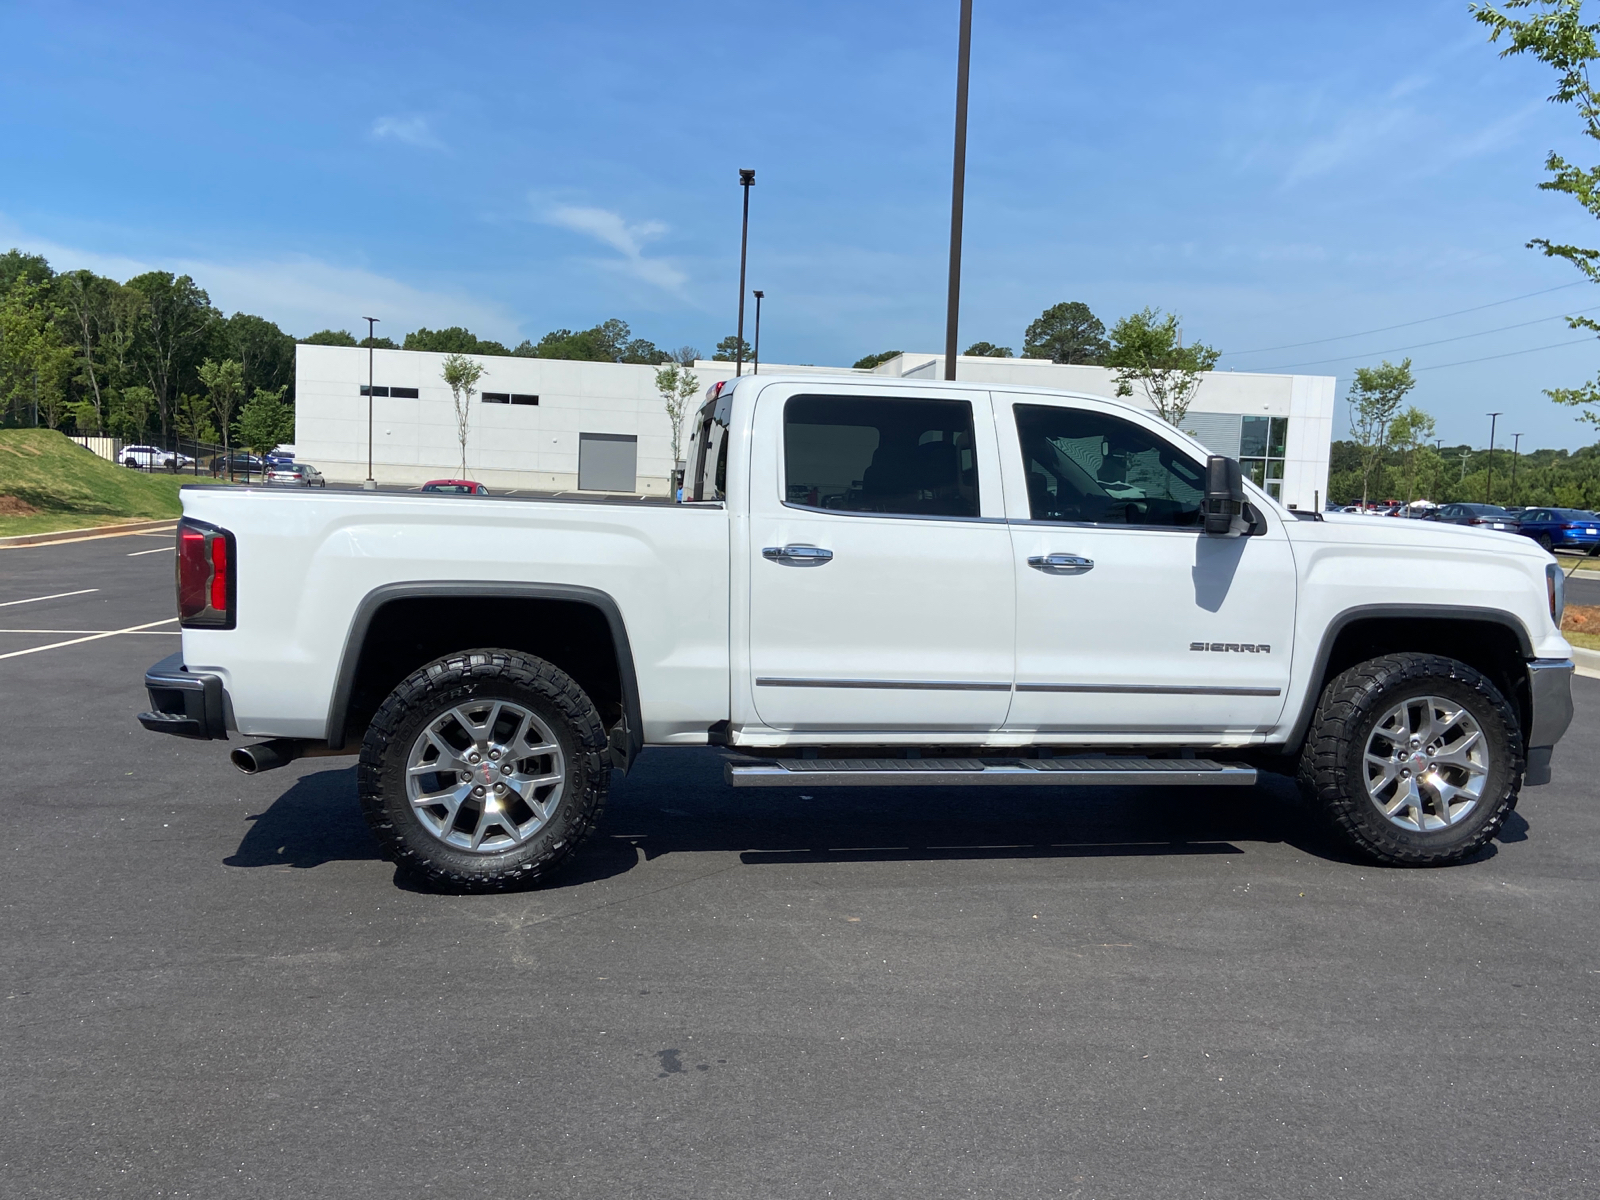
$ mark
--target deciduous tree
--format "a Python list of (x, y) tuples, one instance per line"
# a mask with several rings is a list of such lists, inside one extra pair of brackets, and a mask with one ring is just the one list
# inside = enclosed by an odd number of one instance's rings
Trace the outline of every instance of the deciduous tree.
[(1132, 396), (1136, 384), (1160, 418), (1176, 428), (1184, 419), (1201, 382), (1201, 376), (1213, 368), (1221, 352), (1200, 342), (1183, 346), (1177, 313), (1162, 315), (1159, 309), (1148, 308), (1117, 321), (1110, 335), (1111, 349), (1104, 355), (1104, 365), (1116, 369), (1117, 395)]
[[(243, 365), (236, 360), (226, 359), (220, 362), (207, 358), (197, 372), (206, 389), (222, 435), (225, 455), (230, 448), (231, 430), (234, 411), (243, 395)], [(163, 433), (167, 432), (164, 420)]]
[(1362, 449), (1361, 462), (1363, 507), (1368, 503), (1370, 476), (1381, 463), (1384, 453), (1393, 442), (1395, 418), (1404, 399), (1416, 382), (1410, 368), (1412, 361), (1408, 358), (1396, 366), (1386, 360), (1378, 367), (1357, 368), (1347, 397), (1351, 429), (1355, 440)]
[(1002, 358), (1010, 358), (1014, 357), (1012, 348), (1001, 346), (985, 341), (979, 341), (968, 347), (964, 354), (969, 357), (974, 356)]
[(461, 457), (461, 479), (467, 479), (466, 453), (469, 434), (470, 406), (475, 387), (486, 371), (481, 364), (461, 354), (451, 353), (445, 359), (442, 366), (442, 378), (451, 390), (454, 403)]
[(284, 402), (284, 388), (274, 390), (258, 389), (240, 411), (237, 427), (240, 444), (260, 454), (272, 451), (281, 443), (292, 441), (294, 437), (294, 409)]
[(699, 381), (694, 373), (676, 363), (671, 363), (656, 372), (655, 382), (671, 425), (671, 436), (672, 472), (676, 471), (682, 456), (681, 441), (683, 420), (692, 401), (698, 393)]

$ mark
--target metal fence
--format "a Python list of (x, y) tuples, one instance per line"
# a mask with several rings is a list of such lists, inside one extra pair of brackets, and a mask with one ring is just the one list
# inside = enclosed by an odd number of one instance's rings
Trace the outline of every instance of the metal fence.
[(235, 447), (225, 451), (222, 445), (177, 437), (130, 443), (118, 438), (76, 436), (71, 439), (101, 457), (126, 467), (151, 473), (191, 475), (196, 478), (224, 478), (246, 482), (263, 475), (265, 463), (262, 458)]

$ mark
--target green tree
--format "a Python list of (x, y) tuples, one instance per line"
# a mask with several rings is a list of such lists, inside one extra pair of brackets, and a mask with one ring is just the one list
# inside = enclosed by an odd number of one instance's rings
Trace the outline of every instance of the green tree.
[(1394, 446), (1402, 455), (1404, 466), (1404, 488), (1407, 504), (1417, 497), (1416, 485), (1417, 479), (1414, 459), (1417, 452), (1435, 434), (1435, 421), (1427, 412), (1413, 405), (1395, 417), (1390, 426), (1390, 438)]
[(273, 450), (281, 443), (292, 441), (294, 437), (294, 409), (284, 402), (285, 388), (272, 390), (257, 389), (251, 399), (240, 410), (237, 429), (240, 444), (257, 453), (264, 454)]
[(525, 340), (511, 353), (519, 356), (569, 360), (628, 363), (647, 365), (656, 365), (671, 357), (646, 339), (634, 338), (627, 322), (612, 318), (590, 329), (574, 332), (568, 329), (554, 330), (543, 336), (537, 344)]
[(300, 340), (302, 344), (353, 347), (357, 345), (357, 341), (352, 334), (345, 330), (324, 329)]
[(451, 390), (454, 403), (461, 457), (461, 479), (467, 479), (466, 452), (469, 434), (470, 406), (475, 387), (485, 372), (484, 367), (472, 359), (458, 353), (447, 354), (442, 366), (442, 378)]
[(1116, 370), (1117, 395), (1131, 396), (1136, 384), (1160, 418), (1176, 428), (1184, 419), (1201, 382), (1201, 376), (1213, 368), (1221, 352), (1199, 342), (1183, 346), (1177, 313), (1162, 316), (1159, 309), (1147, 308), (1118, 321), (1110, 333), (1110, 348), (1103, 357), (1103, 364)]
[(998, 346), (986, 341), (979, 341), (968, 347), (963, 355), (973, 357), (1013, 358), (1014, 354), (1012, 348), (1008, 347)]
[(17, 282), (39, 285), (49, 284), (55, 276), (44, 256), (26, 253), (14, 248), (0, 256), (0, 297), (6, 295)]
[(233, 413), (243, 394), (243, 369), (240, 361), (229, 359), (218, 362), (207, 358), (198, 370), (199, 378), (206, 388), (223, 437), (224, 454), (229, 452)]
[(197, 394), (180, 394), (174, 408), (174, 427), (179, 437), (197, 443), (217, 443), (220, 437), (211, 419), (211, 406), (207, 397)]
[(57, 319), (60, 310), (51, 302), (50, 285), (18, 278), (0, 300), (0, 396), (19, 416), (37, 411), (39, 419), (51, 428), (57, 428), (67, 413), (67, 384), (74, 358), (73, 349)]
[(507, 356), (511, 353), (502, 343), (478, 338), (463, 327), (456, 326), (434, 331), (424, 327), (406, 335), (402, 348), (406, 350), (435, 352), (450, 354), (475, 354), (489, 356)]
[(1362, 504), (1368, 503), (1370, 478), (1379, 466), (1393, 438), (1393, 424), (1402, 402), (1416, 383), (1410, 368), (1411, 361), (1408, 357), (1398, 366), (1385, 360), (1380, 366), (1358, 368), (1347, 396), (1351, 429), (1356, 441), (1361, 448)]
[(666, 358), (684, 367), (692, 367), (700, 357), (699, 349), (691, 345), (685, 345), (666, 353)]
[[(899, 350), (891, 350), (869, 355), (856, 361), (853, 365), (854, 369), (871, 370), (884, 363), (889, 361), (903, 353)], [(732, 361), (733, 356), (731, 352), (726, 354), (720, 353), (714, 357), (719, 361)], [(734, 340), (732, 338), (723, 340), (732, 347)], [(723, 344), (719, 342), (719, 352)]]
[(683, 420), (691, 402), (698, 394), (699, 384), (697, 375), (673, 361), (656, 372), (655, 382), (671, 426), (671, 436), (672, 472), (676, 472), (682, 456), (681, 441)]
[(110, 394), (109, 405), (108, 432), (127, 441), (142, 441), (151, 414), (155, 407), (154, 393), (144, 385), (132, 385)]
[[(1575, 106), (1584, 136), (1600, 142), (1600, 92), (1590, 80), (1590, 65), (1600, 59), (1600, 24), (1584, 24), (1581, 0), (1504, 0), (1503, 9), (1487, 2), (1468, 5), (1475, 19), (1489, 28), (1491, 43), (1507, 40), (1501, 58), (1529, 54), (1554, 69), (1558, 82), (1548, 101)], [(1600, 166), (1585, 168), (1572, 163), (1554, 150), (1547, 155), (1545, 166), (1550, 176), (1538, 187), (1570, 196), (1592, 217), (1600, 218)], [(1600, 283), (1600, 250), (1538, 238), (1527, 243), (1548, 257), (1565, 259), (1591, 282)], [(1600, 377), (1574, 388), (1549, 388), (1544, 393), (1558, 403), (1579, 408), (1583, 420), (1600, 426), (1600, 381)], [(1587, 316), (1567, 317), (1570, 328), (1600, 332), (1600, 323)], [(1534, 10), (1526, 20), (1510, 16), (1514, 10)]]
[(1025, 331), (1023, 357), (1049, 360), (1062, 364), (1102, 364), (1109, 348), (1105, 339), (1105, 327), (1085, 303), (1075, 301), (1059, 303), (1048, 308)]
[(174, 276), (169, 272), (153, 271), (134, 277), (126, 283), (143, 297), (137, 334), (138, 357), (155, 400), (162, 436), (170, 434), (170, 406), (181, 378), (194, 368), (195, 353), (200, 350), (213, 321), (221, 318), (211, 306), (207, 295), (188, 275)]
[(736, 362), (741, 359), (745, 362), (752, 362), (753, 355), (749, 342), (741, 339), (736, 335), (729, 335), (718, 342), (712, 361)]
[(295, 369), (295, 341), (274, 323), (258, 316), (237, 312), (223, 324), (226, 355), (240, 361), (243, 369), (243, 384), (246, 394), (254, 395), (258, 391), (272, 391), (281, 389), (292, 401)]

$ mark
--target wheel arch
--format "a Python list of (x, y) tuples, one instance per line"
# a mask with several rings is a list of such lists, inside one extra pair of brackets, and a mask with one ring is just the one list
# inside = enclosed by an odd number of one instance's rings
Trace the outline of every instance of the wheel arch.
[(1505, 610), (1451, 605), (1371, 605), (1354, 607), (1339, 614), (1324, 630), (1300, 707), (1283, 750), (1295, 754), (1304, 741), (1320, 697), (1330, 680), (1357, 663), (1388, 652), (1409, 651), (1441, 654), (1471, 665), (1492, 680), (1516, 711), (1525, 736), (1531, 719), (1531, 697), (1525, 663), (1535, 657), (1531, 636), (1521, 620)]
[(544, 658), (573, 677), (592, 697), (607, 723), (611, 764), (624, 772), (643, 747), (642, 722), (636, 672), (625, 622), (615, 599), (601, 590), (570, 584), (466, 581), (421, 581), (386, 584), (367, 594), (357, 607), (346, 635), (325, 725), (325, 736), (331, 749), (359, 740), (382, 698), (411, 671), (441, 655), (482, 646), (518, 650)]

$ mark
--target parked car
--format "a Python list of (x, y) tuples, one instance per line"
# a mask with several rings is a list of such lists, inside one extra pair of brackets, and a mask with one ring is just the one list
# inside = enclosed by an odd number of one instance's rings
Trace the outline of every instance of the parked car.
[(265, 482), (269, 484), (313, 487), (326, 487), (325, 477), (312, 464), (290, 462), (275, 464), (269, 463), (266, 469)]
[(1401, 520), (1300, 519), (1218, 456), (1133, 405), (1068, 393), (865, 376), (842, 382), (776, 374), (717, 381), (692, 421), (684, 504), (507, 497), (497, 506), (439, 505), (419, 493), (184, 488), (176, 595), (184, 647), (147, 671), (147, 730), (217, 740), (252, 774), (310, 754), (362, 754), (354, 785), (381, 851), (408, 872), (455, 890), (496, 890), (542, 882), (593, 830), (613, 774), (672, 747), (715, 747), (735, 788), (1132, 786), (1135, 804), (1151, 804), (1151, 785), (1245, 786), (1265, 770), (1300, 777), (1307, 802), (1351, 851), (1385, 864), (1446, 865), (1480, 853), (1512, 810), (1522, 786), (1549, 782), (1552, 750), (1572, 719), (1572, 650), (1560, 631), (1566, 576), (1548, 554), (1521, 536)]
[(1588, 554), (1600, 553), (1600, 516), (1588, 511), (1564, 508), (1530, 508), (1523, 511), (1517, 525), (1518, 531), (1534, 540), (1545, 549), (1568, 548), (1578, 549)]
[(265, 453), (264, 458), (268, 465), (283, 464), (289, 464), (295, 462), (295, 452), (282, 450), (281, 448)]
[(1503, 508), (1488, 504), (1462, 503), (1452, 503), (1441, 506), (1436, 513), (1426, 519), (1452, 524), (1479, 527), (1507, 532), (1518, 532), (1517, 520)]
[(243, 452), (234, 452), (227, 455), (219, 455), (211, 459), (208, 467), (214, 476), (228, 473), (241, 474), (263, 474), (266, 467), (265, 460), (259, 456)]
[(194, 463), (194, 459), (179, 452), (141, 445), (123, 447), (120, 456), (123, 465), (129, 468), (152, 470), (158, 469), (179, 470)]
[(468, 495), (489, 495), (488, 489), (483, 485), (474, 481), (454, 479), (440, 479), (426, 482), (420, 490), (425, 493), (438, 493)]

